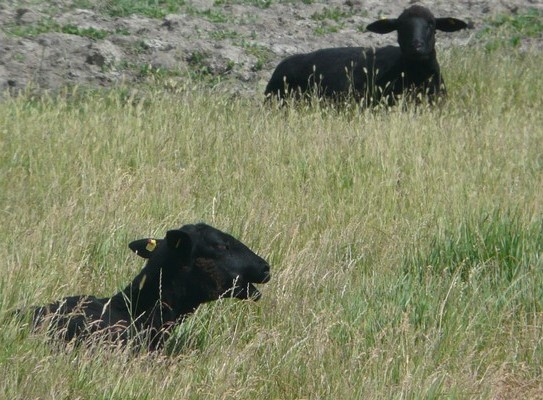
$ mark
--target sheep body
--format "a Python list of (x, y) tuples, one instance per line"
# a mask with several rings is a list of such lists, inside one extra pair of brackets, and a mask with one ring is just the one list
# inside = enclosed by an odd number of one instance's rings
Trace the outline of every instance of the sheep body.
[(45, 306), (35, 307), (33, 313), (33, 328), (46, 327), (49, 332), (67, 341), (80, 341), (95, 336), (110, 342), (125, 344), (131, 339), (137, 339), (137, 344), (143, 344), (152, 350), (161, 347), (170, 334), (172, 327), (179, 323), (201, 304), (224, 297), (259, 300), (261, 294), (252, 283), (266, 283), (270, 278), (270, 269), (268, 263), (235, 238), (208, 225), (184, 225), (179, 229), (168, 231), (164, 239), (142, 239), (131, 242), (129, 246), (135, 253), (148, 260), (143, 269), (125, 289), (110, 297), (101, 298), (83, 295), (71, 296)]
[(379, 20), (367, 26), (367, 31), (383, 34), (397, 30), (399, 46), (388, 46), (380, 48), (348, 47), (323, 49), (308, 53), (290, 56), (279, 63), (268, 82), (265, 93), (268, 98), (274, 97), (281, 99), (291, 96), (299, 97), (313, 95), (335, 100), (342, 100), (352, 98), (364, 105), (374, 105), (384, 100), (389, 104), (393, 104), (398, 96), (407, 92), (416, 97), (422, 94), (432, 100), (437, 96), (445, 93), (443, 81), (435, 50), (435, 29), (451, 32), (465, 28), (468, 24), (455, 18), (435, 18), (429, 10), (421, 6), (416, 5), (407, 9), (396, 19)]

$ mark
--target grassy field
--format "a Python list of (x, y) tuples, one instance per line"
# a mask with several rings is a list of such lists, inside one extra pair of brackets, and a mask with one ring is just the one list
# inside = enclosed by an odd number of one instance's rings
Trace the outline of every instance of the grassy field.
[[(263, 106), (260, 99), (234, 99), (196, 85), (165, 91), (165, 85), (134, 95), (126, 89), (88, 93), (73, 91), (53, 99), (28, 96), (5, 99), (0, 108), (0, 225), (2, 272), (0, 279), (0, 399), (322, 399), (543, 398), (543, 105), (542, 54), (501, 49), (489, 53), (462, 50), (441, 54), (450, 97), (443, 109), (396, 109), (375, 112), (335, 111), (314, 106), (280, 110)], [(134, 354), (116, 350), (58, 349), (11, 318), (8, 312), (20, 306), (45, 303), (71, 294), (111, 295), (126, 284), (143, 265), (127, 248), (128, 241), (150, 235), (162, 237), (168, 228), (202, 220), (237, 236), (272, 263), (273, 281), (262, 287), (263, 299), (257, 303), (226, 300), (201, 307), (176, 333), (179, 345), (161, 354)]]

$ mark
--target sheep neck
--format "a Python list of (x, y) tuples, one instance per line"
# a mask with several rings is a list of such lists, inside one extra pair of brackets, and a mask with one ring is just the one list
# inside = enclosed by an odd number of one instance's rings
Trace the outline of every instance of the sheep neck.
[(112, 301), (115, 306), (126, 310), (135, 319), (143, 317), (143, 320), (156, 319), (164, 323), (173, 322), (193, 312), (201, 304), (206, 301), (205, 297), (198, 292), (197, 285), (190, 284), (191, 280), (188, 275), (183, 279), (171, 277), (161, 268), (144, 268), (125, 289), (113, 296)]

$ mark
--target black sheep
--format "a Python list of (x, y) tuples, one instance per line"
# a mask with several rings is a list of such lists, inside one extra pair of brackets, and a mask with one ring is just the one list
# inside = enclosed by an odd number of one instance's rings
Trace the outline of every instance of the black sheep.
[(131, 242), (129, 246), (135, 253), (147, 260), (146, 265), (130, 284), (123, 290), (109, 298), (98, 298), (94, 296), (72, 296), (45, 306), (35, 308), (33, 312), (33, 328), (43, 327), (67, 341), (79, 341), (95, 337), (111, 342), (126, 344), (129, 339), (136, 339), (136, 345), (143, 345), (152, 350), (161, 347), (170, 334), (172, 327), (181, 322), (183, 318), (194, 311), (200, 304), (226, 297), (258, 300), (261, 294), (252, 283), (264, 283), (270, 280), (270, 268), (268, 263), (235, 238), (208, 225), (200, 223), (195, 225), (186, 225), (178, 229), (168, 231), (164, 239), (142, 239)]
[(334, 100), (344, 100), (352, 98), (366, 106), (374, 105), (384, 100), (391, 106), (399, 95), (407, 91), (413, 95), (426, 94), (431, 101), (445, 90), (435, 50), (435, 29), (448, 32), (457, 31), (467, 27), (466, 22), (453, 18), (435, 18), (428, 9), (419, 5), (414, 5), (407, 9), (396, 19), (381, 19), (367, 26), (368, 31), (383, 34), (397, 30), (399, 46), (388, 46), (376, 49), (357, 47), (327, 48), (304, 54), (296, 54), (285, 59), (276, 68), (265, 90), (266, 96), (282, 99), (288, 96), (313, 95)]

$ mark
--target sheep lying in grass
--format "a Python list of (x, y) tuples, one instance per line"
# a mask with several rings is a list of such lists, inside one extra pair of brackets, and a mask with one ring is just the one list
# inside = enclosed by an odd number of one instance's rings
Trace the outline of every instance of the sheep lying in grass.
[(374, 105), (384, 100), (387, 104), (392, 105), (400, 95), (407, 91), (416, 96), (423, 94), (433, 101), (437, 95), (444, 94), (444, 85), (435, 50), (435, 30), (453, 32), (467, 27), (466, 22), (453, 18), (435, 18), (428, 9), (419, 5), (414, 5), (407, 9), (396, 19), (382, 19), (368, 25), (366, 30), (381, 34), (397, 31), (399, 47), (394, 46), (372, 49), (359, 47), (327, 48), (304, 54), (296, 54), (285, 59), (277, 66), (265, 90), (266, 97), (282, 99), (289, 96), (314, 95), (334, 100), (345, 100), (352, 98), (366, 106)]
[(72, 296), (42, 307), (36, 307), (33, 312), (33, 329), (41, 327), (67, 341), (88, 339), (94, 337), (108, 341), (125, 344), (132, 339), (152, 350), (161, 347), (175, 325), (179, 323), (201, 304), (225, 297), (259, 300), (261, 294), (252, 283), (264, 283), (270, 280), (270, 268), (267, 262), (233, 237), (205, 224), (195, 224), (168, 231), (164, 239), (142, 239), (131, 242), (129, 246), (135, 253), (148, 260), (143, 269), (125, 289), (109, 298), (98, 298), (94, 296)]

